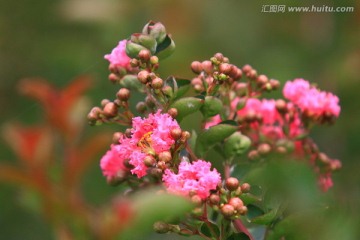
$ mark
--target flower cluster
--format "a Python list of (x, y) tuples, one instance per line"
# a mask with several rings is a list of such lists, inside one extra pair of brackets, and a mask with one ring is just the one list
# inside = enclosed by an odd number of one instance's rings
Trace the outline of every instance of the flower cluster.
[[(174, 50), (174, 42), (161, 23), (149, 22), (140, 33), (132, 34), (128, 40), (120, 41), (118, 46), (104, 58), (110, 62), (110, 80), (121, 85), (114, 101), (104, 99), (101, 104), (102, 108), (96, 107), (91, 110), (88, 116), (91, 124), (115, 123), (128, 127), (123, 133), (115, 132), (110, 150), (101, 158), (100, 167), (109, 183), (126, 182), (132, 191), (151, 185), (161, 185), (169, 193), (186, 197), (196, 205), (184, 221), (174, 225), (159, 221), (153, 226), (160, 234), (170, 231), (186, 235), (197, 235), (209, 238), (209, 233), (204, 233), (206, 227), (212, 238), (225, 239), (231, 238), (232, 230), (226, 226), (231, 222), (236, 229), (252, 238), (251, 234), (242, 223), (241, 218), (256, 205), (263, 206), (263, 196), (255, 196), (250, 192), (250, 186), (247, 182), (241, 184), (234, 174), (234, 168), (239, 161), (251, 165), (258, 160), (265, 164), (269, 153), (281, 154), (283, 158), (297, 158), (306, 160), (318, 175), (319, 184), (324, 191), (332, 186), (331, 173), (341, 167), (340, 161), (330, 158), (319, 149), (309, 136), (313, 123), (322, 124), (334, 121), (340, 114), (339, 100), (335, 95), (319, 90), (303, 79), (286, 82), (283, 92), (286, 99), (267, 99), (262, 97), (266, 93), (280, 88), (280, 82), (259, 73), (249, 65), (239, 68), (221, 53), (217, 53), (208, 60), (192, 62), (191, 69), (197, 75), (191, 80), (183, 79), (172, 76), (163, 79), (157, 71), (163, 58), (169, 56)], [(183, 118), (199, 111), (203, 117), (201, 132), (194, 134), (182, 130), (180, 125)], [(253, 223), (266, 221), (269, 226), (275, 225), (282, 218), (265, 213), (271, 207), (265, 209), (264, 215), (247, 221)], [(130, 106), (130, 94), (134, 90), (145, 97), (135, 105), (136, 113)], [(218, 165), (210, 154), (211, 150), (217, 152), (224, 169), (222, 177), (217, 169), (211, 167)], [(221, 229), (214, 230), (210, 218), (214, 222), (221, 222)], [(184, 95), (192, 88), (197, 95), (193, 96)], [(255, 204), (249, 209), (249, 204)], [(199, 221), (204, 224), (194, 224)]]
[(185, 161), (181, 162), (177, 174), (168, 169), (165, 172), (163, 179), (164, 183), (167, 188), (169, 192), (186, 196), (193, 195), (198, 195), (202, 199), (206, 199), (210, 194), (210, 190), (215, 190), (218, 185), (221, 181), (220, 175), (216, 169), (210, 171), (211, 164), (202, 160), (198, 160), (191, 163)]

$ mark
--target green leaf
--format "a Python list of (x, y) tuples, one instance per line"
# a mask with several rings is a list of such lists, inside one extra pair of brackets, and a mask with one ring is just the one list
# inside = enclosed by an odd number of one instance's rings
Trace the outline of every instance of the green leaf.
[(246, 205), (254, 203), (259, 202), (262, 200), (261, 198), (254, 195), (250, 193), (242, 193), (240, 197), (241, 199), (244, 203)]
[(218, 238), (216, 237), (220, 236), (220, 231), (217, 225), (214, 224), (210, 222), (206, 223), (203, 223), (200, 228), (200, 232), (207, 236), (208, 237), (213, 237)]
[(145, 47), (139, 44), (131, 42), (132, 41), (128, 41), (126, 45), (126, 54), (131, 58), (137, 58), (140, 51), (147, 48), (145, 48)]
[(153, 231), (153, 224), (158, 221), (162, 221), (167, 222), (178, 218), (184, 216), (185, 213), (191, 210), (193, 206), (190, 201), (182, 197), (177, 196), (168, 194), (157, 194), (158, 189), (153, 189), (150, 191), (142, 191), (133, 196), (132, 201), (132, 208), (135, 212), (130, 222), (131, 225), (124, 230), (119, 237), (119, 239), (145, 239), (148, 234)]
[(176, 118), (179, 122), (186, 116), (199, 110), (203, 103), (203, 100), (193, 97), (185, 97), (187, 98), (182, 98), (170, 105), (170, 108), (175, 108), (178, 110), (178, 114)]
[(243, 154), (248, 150), (251, 145), (251, 140), (247, 136), (243, 135), (239, 132), (234, 132), (230, 137), (225, 140), (224, 145), (224, 152), (227, 158), (238, 156), (242, 155)]
[(227, 240), (250, 240), (249, 236), (244, 233), (233, 233), (232, 235), (227, 238)]
[(173, 100), (175, 100), (181, 97), (190, 89), (190, 85), (191, 81), (187, 79), (177, 78), (173, 76), (171, 76), (166, 79), (165, 83), (173, 89), (174, 93), (172, 99)]
[(213, 96), (207, 96), (206, 95), (204, 104), (200, 109), (205, 118), (208, 118), (216, 115), (220, 113), (223, 107), (223, 104), (221, 100)]
[(260, 216), (264, 214), (264, 211), (257, 206), (252, 204), (248, 205), (247, 204), (248, 211), (247, 216), (250, 220)]
[(126, 75), (121, 79), (120, 84), (121, 86), (129, 89), (138, 90), (142, 89), (143, 85), (140, 82), (135, 75), (129, 75), (131, 74), (127, 75)]
[(166, 39), (165, 37), (164, 41), (157, 45), (156, 51), (155, 54), (160, 58), (158, 59), (163, 59), (169, 56), (174, 52), (175, 48), (175, 44), (173, 40), (167, 35), (166, 34)]
[(232, 125), (226, 124), (219, 124), (205, 130), (201, 133), (199, 134), (196, 142), (195, 153), (199, 156), (204, 156), (204, 155), (208, 150), (210, 148), (219, 142), (230, 136), (232, 134), (237, 130), (237, 127)]
[(252, 219), (251, 220), (252, 223), (264, 225), (268, 225), (272, 223), (276, 218), (277, 214), (277, 210), (276, 209), (272, 209), (272, 210), (268, 212), (263, 215), (256, 217)]

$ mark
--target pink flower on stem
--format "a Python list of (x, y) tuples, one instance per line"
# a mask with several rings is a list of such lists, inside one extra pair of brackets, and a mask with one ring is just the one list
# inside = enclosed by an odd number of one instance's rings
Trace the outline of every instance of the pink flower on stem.
[(136, 174), (138, 178), (145, 176), (148, 168), (143, 161), (147, 155), (155, 156), (164, 151), (169, 151), (175, 142), (170, 132), (174, 129), (180, 129), (180, 127), (176, 121), (168, 114), (161, 114), (159, 109), (157, 113), (148, 115), (148, 118), (135, 117), (132, 121), (132, 135), (129, 139), (125, 137), (120, 140), (120, 145), (111, 145), (111, 149), (101, 160), (101, 168), (104, 175), (108, 178), (117, 176), (118, 172), (126, 169), (123, 163), (127, 159), (132, 166), (131, 173)]
[(222, 121), (220, 115), (218, 115), (220, 114), (216, 115), (209, 120), (211, 121), (206, 122), (204, 128), (205, 129), (207, 129), (211, 127), (216, 125)]
[(317, 119), (324, 117), (332, 117), (330, 116), (338, 117), (341, 109), (339, 105), (339, 98), (331, 93), (319, 90), (309, 84), (309, 82), (302, 79), (296, 79), (293, 81), (288, 81), (285, 85), (283, 91), (284, 96), (298, 106), (300, 110), (308, 116)]
[(117, 67), (122, 67), (126, 68), (129, 67), (131, 58), (127, 56), (126, 51), (126, 46), (127, 40), (121, 40), (118, 45), (114, 48), (110, 54), (107, 54), (103, 57), (107, 60), (113, 65)]
[(220, 175), (216, 169), (210, 170), (212, 165), (208, 162), (202, 160), (198, 160), (191, 163), (185, 161), (181, 162), (179, 166), (179, 170), (177, 174), (168, 169), (165, 170), (165, 174), (163, 176), (163, 181), (169, 192), (185, 196), (189, 196), (189, 194), (196, 194), (202, 198), (202, 199), (206, 199), (210, 194), (210, 190), (215, 190), (221, 179)]
[(101, 158), (100, 165), (103, 174), (107, 179), (109, 181), (115, 178), (124, 176), (125, 173), (129, 171), (129, 169), (125, 167), (124, 162), (128, 157), (130, 152), (126, 151), (125, 150), (123, 146), (119, 145), (111, 145), (111, 149), (107, 151), (107, 153)]

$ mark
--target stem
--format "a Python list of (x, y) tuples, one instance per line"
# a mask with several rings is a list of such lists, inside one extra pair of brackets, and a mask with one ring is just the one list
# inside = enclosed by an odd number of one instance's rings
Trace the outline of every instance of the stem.
[(255, 240), (254, 238), (248, 230), (244, 225), (240, 219), (235, 219), (233, 222), (233, 224), (235, 228), (238, 232), (242, 232), (247, 235), (250, 239), (251, 240)]
[(224, 167), (224, 175), (225, 179), (231, 178), (230, 177), (230, 164), (229, 164), (225, 162)]
[(188, 144), (186, 144), (186, 147), (185, 147), (190, 157), (191, 161), (196, 161), (194, 160), (198, 159)]

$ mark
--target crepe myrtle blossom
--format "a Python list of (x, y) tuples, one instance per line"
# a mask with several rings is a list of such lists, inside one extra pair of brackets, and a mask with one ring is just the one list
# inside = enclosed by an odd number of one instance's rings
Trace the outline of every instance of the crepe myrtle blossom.
[(110, 54), (107, 54), (103, 57), (107, 60), (113, 65), (117, 67), (121, 67), (126, 68), (130, 66), (130, 57), (127, 56), (126, 52), (126, 48), (127, 40), (121, 40), (118, 45), (114, 48)]
[(203, 160), (198, 160), (191, 163), (184, 161), (180, 163), (178, 172), (177, 174), (170, 170), (171, 169), (166, 169), (163, 178), (164, 183), (168, 191), (172, 193), (181, 195), (186, 196), (193, 194), (197, 195), (203, 199), (206, 199), (210, 194), (210, 190), (215, 190), (217, 186), (221, 181), (220, 175), (216, 169), (211, 170), (211, 163), (207, 162)]
[(321, 91), (314, 87), (310, 85), (308, 81), (301, 79), (296, 79), (293, 81), (288, 81), (285, 85), (283, 91), (283, 95), (292, 102), (299, 107), (301, 111), (309, 116), (316, 118), (320, 118), (322, 116), (331, 116), (338, 117), (341, 109), (339, 105), (339, 98), (331, 93), (323, 91)]
[[(129, 170), (124, 164), (124, 162), (129, 154), (131, 149), (126, 149), (128, 150), (127, 152), (123, 145), (116, 145), (112, 144), (111, 147), (101, 159), (100, 163), (100, 167), (104, 176), (106, 177), (108, 181), (112, 181), (114, 179), (118, 178), (122, 178)], [(127, 153), (124, 152), (126, 151)]]
[(162, 114), (159, 110), (156, 114), (151, 114), (146, 118), (136, 117), (132, 119), (132, 123), (131, 138), (124, 137), (119, 140), (120, 144), (113, 146), (111, 150), (101, 159), (101, 168), (104, 175), (108, 178), (116, 176), (117, 172), (123, 169), (123, 164), (126, 159), (133, 167), (130, 173), (135, 174), (140, 178), (146, 175), (148, 167), (145, 165), (144, 160), (147, 155), (156, 156), (165, 151), (169, 151), (172, 146), (175, 142), (175, 140), (171, 135), (171, 131), (174, 129), (180, 129), (180, 127), (176, 121), (168, 114)]

